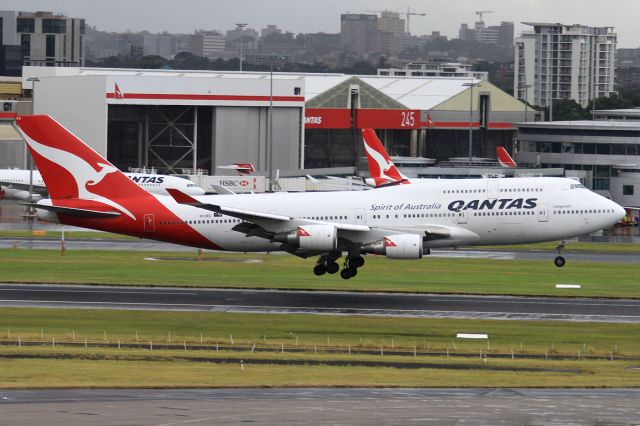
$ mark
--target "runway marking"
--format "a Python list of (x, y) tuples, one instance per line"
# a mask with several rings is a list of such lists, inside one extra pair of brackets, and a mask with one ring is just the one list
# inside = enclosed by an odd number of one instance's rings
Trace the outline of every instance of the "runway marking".
[(175, 304), (132, 302), (98, 302), (66, 301), (43, 301), (21, 300), (0, 300), (0, 303), (15, 303), (85, 305), (103, 305), (107, 309), (118, 309), (124, 306), (159, 307), (207, 308), (227, 312), (237, 311), (241, 312), (286, 313), (313, 313), (339, 315), (357, 315), (398, 316), (425, 313), (442, 314), (450, 316), (462, 315), (469, 316), (490, 316), (515, 317), (519, 316), (523, 318), (530, 317), (584, 318), (600, 318), (639, 319), (640, 315), (581, 314), (566, 314), (531, 312), (478, 311), (458, 311), (431, 309), (420, 310), (375, 308), (377, 309), (314, 307), (295, 307), (231, 305), (185, 304)]

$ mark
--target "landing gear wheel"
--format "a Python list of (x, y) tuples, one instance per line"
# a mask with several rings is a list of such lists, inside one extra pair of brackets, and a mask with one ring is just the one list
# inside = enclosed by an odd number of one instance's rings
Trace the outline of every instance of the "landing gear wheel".
[(560, 241), (556, 249), (558, 251), (558, 255), (554, 260), (554, 262), (555, 266), (559, 267), (563, 267), (565, 265), (566, 261), (562, 255), (563, 255), (563, 251), (565, 247), (565, 241)]
[(315, 266), (313, 270), (314, 274), (318, 276), (324, 275), (327, 271), (327, 270), (323, 264), (319, 264)]
[(337, 273), (339, 269), (339, 265), (335, 262), (328, 262), (326, 265), (326, 272), (330, 273), (328, 274), (333, 274)]
[(346, 279), (344, 280), (349, 279), (353, 277), (357, 274), (357, 270), (355, 268), (347, 267), (348, 268), (344, 268), (340, 273), (341, 278)]

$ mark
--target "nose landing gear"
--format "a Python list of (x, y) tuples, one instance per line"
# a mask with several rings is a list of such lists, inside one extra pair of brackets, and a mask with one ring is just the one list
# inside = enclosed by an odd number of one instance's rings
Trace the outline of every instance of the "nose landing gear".
[(558, 252), (558, 256), (554, 259), (554, 263), (556, 267), (562, 267), (566, 264), (566, 260), (565, 259), (562, 255), (565, 247), (565, 242), (561, 241), (556, 248)]

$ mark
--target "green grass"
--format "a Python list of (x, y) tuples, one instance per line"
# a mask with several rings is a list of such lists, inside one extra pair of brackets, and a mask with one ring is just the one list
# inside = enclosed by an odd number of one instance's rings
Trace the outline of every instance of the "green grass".
[[(63, 258), (57, 250), (0, 249), (0, 282), (99, 284), (256, 288), (373, 291), (426, 292), (564, 296), (624, 297), (631, 298), (640, 297), (640, 264), (614, 264), (571, 261), (562, 269), (554, 267), (552, 261), (443, 258), (426, 257), (422, 260), (396, 261), (380, 257), (367, 256), (366, 264), (353, 279), (345, 281), (338, 274), (317, 277), (311, 272), (316, 259), (303, 260), (289, 255), (242, 254), (238, 253), (207, 254), (208, 261), (184, 260), (144, 260), (148, 258), (195, 258), (195, 253), (100, 251), (67, 251)], [(575, 283), (583, 285), (580, 290), (554, 288), (557, 283)], [(244, 263), (253, 259), (259, 262)]]
[(253, 344), (293, 347), (297, 344), (310, 348), (317, 345), (320, 350), (328, 346), (384, 348), (403, 348), (413, 351), (414, 346), (424, 350), (479, 353), (480, 349), (487, 352), (487, 342), (455, 340), (456, 333), (487, 333), (490, 337), (489, 351), (502, 353), (521, 352), (541, 354), (548, 352), (574, 355), (578, 352), (608, 356), (613, 351), (632, 356), (640, 356), (640, 324), (584, 323), (545, 321), (516, 321), (398, 318), (351, 316), (207, 313), (183, 312), (4, 308), (0, 308), (0, 338), (16, 342), (19, 336), (22, 340), (69, 341), (83, 342), (85, 338), (93, 342), (112, 342), (154, 342), (158, 344), (170, 342), (196, 344), (213, 345), (217, 342), (224, 345), (235, 344), (246, 348)]
[[(250, 387), (467, 387), (640, 387), (640, 372), (628, 369), (629, 362), (577, 362), (547, 362), (545, 368), (574, 369), (579, 368), (580, 372), (561, 372), (485, 371), (480, 361), (476, 361), (477, 369), (403, 369), (384, 367), (345, 366), (253, 365), (248, 360), (243, 370), (233, 364), (197, 363), (177, 360), (167, 361), (136, 361), (57, 359), (50, 360), (34, 359), (3, 359), (0, 374), (0, 388), (20, 389), (29, 388), (101, 388)], [(493, 361), (491, 365), (505, 365), (510, 361)]]
[[(520, 341), (526, 353), (554, 353), (572, 355), (586, 348), (586, 355), (609, 355), (618, 343), (619, 356), (640, 358), (640, 324), (599, 324), (517, 321), (476, 321), (436, 319), (422, 319), (206, 313), (0, 308), (1, 339), (32, 339), (57, 340), (57, 347), (0, 346), (0, 388), (97, 387), (359, 386), (536, 387), (615, 387), (640, 386), (640, 372), (628, 367), (639, 364), (637, 360), (554, 360), (518, 358), (513, 360), (493, 358), (491, 354), (515, 352), (518, 357)], [(172, 341), (198, 343), (202, 332), (204, 345), (219, 341), (230, 345), (230, 334), (237, 350), (230, 351), (118, 349), (112, 348), (73, 348), (60, 346), (61, 340), (92, 341), (113, 342), (117, 339), (135, 341), (136, 330), (139, 340), (168, 341), (170, 331)], [(453, 337), (458, 331), (487, 332), (491, 337), (487, 366), (479, 357), (465, 358), (439, 356), (347, 355), (347, 345), (388, 349), (392, 346), (411, 349), (424, 344), (431, 351), (448, 347), (451, 352), (487, 353), (486, 342), (463, 342)], [(423, 363), (432, 367), (404, 369), (393, 365), (371, 367), (357, 364), (365, 360), (394, 364)], [(288, 349), (295, 347), (296, 340), (308, 350), (302, 353), (279, 352), (280, 344)], [(254, 342), (260, 347), (270, 345), (273, 351), (249, 353)], [(328, 336), (330, 348), (342, 350), (339, 354), (324, 352)], [(326, 365), (333, 361), (347, 361), (350, 365), (339, 366)], [(522, 371), (529, 368), (565, 371)], [(238, 359), (244, 360), (245, 368), (241, 371)], [(319, 348), (317, 354), (311, 349), (315, 343)], [(25, 358), (12, 359), (16, 354)], [(292, 364), (303, 360), (303, 365)]]

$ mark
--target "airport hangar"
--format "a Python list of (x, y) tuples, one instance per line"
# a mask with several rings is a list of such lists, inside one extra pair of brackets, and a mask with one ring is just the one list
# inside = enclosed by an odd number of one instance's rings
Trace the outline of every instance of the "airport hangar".
[(355, 174), (364, 169), (364, 163), (356, 164), (356, 159), (365, 156), (358, 128), (369, 127), (376, 128), (391, 154), (434, 158), (438, 160), (467, 155), (470, 110), (473, 106), (474, 155), (494, 158), (496, 145), (511, 147), (515, 130), (514, 123), (534, 118), (537, 113), (487, 81), (475, 80), (456, 78), (353, 76), (341, 74), (308, 74), (274, 73), (272, 81), (268, 73), (120, 69), (23, 67), (23, 89), (28, 92), (34, 88), (34, 112), (51, 115), (123, 170), (146, 167), (169, 173), (214, 175), (234, 173), (217, 167), (234, 163), (254, 163), (260, 175), (268, 175), (267, 117), (272, 83), (273, 87), (273, 170), (280, 170), (282, 176), (301, 176), (313, 169), (321, 169), (321, 174)]

